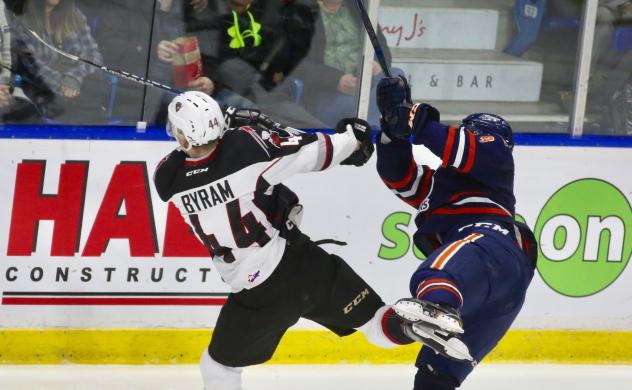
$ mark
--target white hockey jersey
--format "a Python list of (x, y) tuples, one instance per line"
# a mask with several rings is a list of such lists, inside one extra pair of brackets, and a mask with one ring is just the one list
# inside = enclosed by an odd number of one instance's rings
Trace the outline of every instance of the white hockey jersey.
[(298, 197), (280, 182), (296, 173), (325, 170), (338, 164), (351, 155), (357, 146), (357, 141), (352, 131), (333, 135), (300, 132), (293, 129), (272, 131), (264, 128), (241, 127), (227, 132), (210, 155), (197, 159), (188, 158), (184, 152), (176, 149), (159, 163), (154, 176), (155, 185), (162, 200), (173, 202), (187, 222), (210, 253), (213, 263), (224, 281), (230, 285), (233, 292), (253, 288), (267, 279), (278, 265), (285, 250), (286, 240), (280, 236), (288, 210), (298, 202)]

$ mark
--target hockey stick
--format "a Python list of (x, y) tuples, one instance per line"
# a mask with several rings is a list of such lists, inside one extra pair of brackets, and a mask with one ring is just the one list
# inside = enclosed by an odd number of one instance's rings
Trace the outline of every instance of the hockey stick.
[(364, 5), (363, 0), (357, 0), (357, 4), (360, 11), (360, 15), (371, 43), (373, 47), (379, 64), (382, 70), (386, 77), (392, 77), (392, 75), (389, 68), (382, 48), (370, 19), (367, 11)]
[(141, 84), (157, 88), (176, 94), (183, 93), (181, 91), (160, 83), (140, 77), (122, 70), (111, 69), (103, 65), (99, 65), (91, 61), (69, 53), (57, 48), (43, 40), (37, 33), (25, 26), (23, 27), (36, 39), (44, 45), (55, 52), (73, 61), (83, 62), (84, 63), (97, 68), (105, 72), (116, 75)]

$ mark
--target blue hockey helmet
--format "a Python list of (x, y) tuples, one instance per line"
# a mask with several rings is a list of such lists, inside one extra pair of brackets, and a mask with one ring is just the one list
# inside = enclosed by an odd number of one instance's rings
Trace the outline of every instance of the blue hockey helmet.
[(475, 113), (477, 114), (472, 114), (462, 120), (461, 125), (475, 132), (480, 132), (488, 134), (500, 136), (511, 149), (514, 145), (513, 133), (512, 129), (508, 122), (498, 115), (483, 113)]

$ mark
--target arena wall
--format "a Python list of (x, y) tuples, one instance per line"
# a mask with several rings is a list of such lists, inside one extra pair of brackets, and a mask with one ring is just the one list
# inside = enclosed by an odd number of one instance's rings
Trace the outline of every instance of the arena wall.
[[(154, 166), (174, 145), (163, 141), (113, 141), (1, 139), (0, 172), (4, 182), (0, 189), (0, 363), (63, 362), (94, 363), (163, 363), (196, 361), (208, 338), (228, 290), (178, 214), (159, 199), (151, 182)], [(538, 269), (523, 310), (509, 335), (489, 360), (548, 360), (574, 362), (632, 362), (632, 272), (627, 267), (632, 253), (632, 182), (628, 171), (632, 163), (630, 148), (519, 146), (515, 149), (517, 212), (534, 230), (541, 246)], [(349, 243), (345, 247), (327, 246), (344, 258), (389, 302), (408, 295), (408, 278), (423, 258), (411, 244), (415, 211), (394, 197), (378, 180), (374, 159), (365, 168), (337, 167), (326, 173), (298, 175), (286, 183), (298, 193), (306, 209), (302, 229), (315, 239), (332, 238)], [(278, 363), (361, 361), (377, 363), (413, 361), (417, 346), (391, 351), (375, 351), (358, 335), (340, 341), (309, 321), (301, 321), (290, 333), (273, 360)], [(426, 151), (418, 150), (419, 159), (432, 159)]]

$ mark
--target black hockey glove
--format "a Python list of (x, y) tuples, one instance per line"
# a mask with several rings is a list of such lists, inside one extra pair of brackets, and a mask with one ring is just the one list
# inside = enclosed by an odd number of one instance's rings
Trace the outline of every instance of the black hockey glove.
[(336, 126), (336, 133), (343, 133), (347, 131), (347, 127), (348, 125), (352, 126), (353, 131), (356, 138), (361, 144), (360, 148), (352, 153), (348, 158), (341, 162), (341, 165), (346, 165), (363, 166), (371, 157), (375, 149), (373, 142), (373, 134), (372, 129), (368, 123), (368, 122), (358, 118), (347, 118), (341, 120)]
[(409, 140), (411, 133), (411, 128), (409, 125), (410, 112), (412, 106), (406, 102), (399, 105), (387, 115), (383, 116), (380, 121), (382, 131), (391, 139)]
[(241, 109), (233, 107), (227, 107), (225, 114), (225, 118), (226, 124), (229, 129), (245, 126), (262, 126), (270, 130), (275, 129), (279, 124), (273, 121), (266, 115), (255, 109)]
[(429, 121), (433, 121), (440, 122), (440, 112), (434, 107), (428, 104), (423, 103), (413, 106), (410, 116), (412, 122), (412, 126), (413, 144), (421, 144), (423, 143), (420, 138), (423, 131), (427, 125)]
[(381, 125), (382, 129), (390, 139), (394, 139), (409, 140), (411, 129), (409, 125), (410, 110), (412, 106), (411, 93), (410, 87), (405, 77), (400, 76), (398, 77), (385, 78), (380, 81), (377, 88), (377, 104), (381, 114)]
[(403, 103), (412, 104), (411, 93), (411, 89), (407, 80), (404, 76), (399, 76), (397, 77), (383, 78), (378, 85), (376, 94), (378, 109), (383, 116), (387, 115), (395, 109), (399, 105)]

